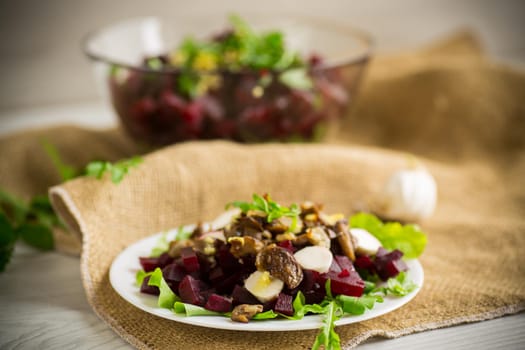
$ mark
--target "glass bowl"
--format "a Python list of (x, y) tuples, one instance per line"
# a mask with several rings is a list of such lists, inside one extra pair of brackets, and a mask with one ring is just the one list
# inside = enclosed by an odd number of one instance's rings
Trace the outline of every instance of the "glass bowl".
[[(188, 140), (221, 138), (244, 142), (289, 141), (317, 141), (343, 117), (353, 102), (363, 72), (370, 57), (371, 41), (367, 35), (357, 30), (310, 18), (287, 16), (282, 18), (272, 17), (245, 17), (246, 21), (257, 31), (279, 30), (283, 33), (287, 48), (297, 52), (312, 64), (307, 72), (313, 85), (308, 89), (292, 88), (277, 79), (280, 72), (268, 71), (242, 70), (234, 72), (225, 70), (213, 72), (221, 82), (201, 96), (192, 98), (182, 96), (179, 90), (180, 69), (160, 70), (143, 65), (144, 58), (163, 55), (178, 46), (185, 37), (208, 38), (229, 26), (218, 18), (174, 18), (166, 19), (155, 17), (136, 18), (117, 23), (90, 34), (86, 38), (83, 45), (84, 51), (93, 63), (95, 77), (105, 96), (109, 98), (125, 130), (138, 142), (153, 146), (159, 146)], [(262, 89), (260, 83), (263, 74), (270, 77), (271, 82)]]

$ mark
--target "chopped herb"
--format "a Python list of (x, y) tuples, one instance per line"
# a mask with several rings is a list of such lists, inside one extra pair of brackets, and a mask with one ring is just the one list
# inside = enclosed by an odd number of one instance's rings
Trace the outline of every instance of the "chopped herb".
[(128, 159), (123, 160), (113, 163), (105, 161), (97, 161), (91, 162), (87, 165), (85, 169), (85, 175), (90, 176), (100, 179), (107, 173), (111, 174), (111, 179), (113, 183), (120, 183), (124, 177), (124, 176), (128, 174), (130, 169), (138, 166), (144, 160), (140, 157), (135, 155), (135, 157)]
[(300, 213), (300, 209), (297, 204), (293, 204), (288, 207), (282, 206), (270, 199), (269, 195), (263, 196), (253, 194), (251, 203), (249, 202), (235, 201), (228, 204), (225, 208), (235, 207), (240, 209), (244, 214), (251, 210), (260, 211), (267, 215), (267, 221), (271, 222), (276, 219), (283, 217), (297, 218)]

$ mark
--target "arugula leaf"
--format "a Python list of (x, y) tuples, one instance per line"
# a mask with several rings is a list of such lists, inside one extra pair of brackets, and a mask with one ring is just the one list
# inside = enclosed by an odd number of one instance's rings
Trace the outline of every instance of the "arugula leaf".
[(276, 313), (272, 310), (267, 310), (269, 311), (262, 312), (257, 314), (252, 317), (253, 320), (258, 320), (273, 319), (279, 316), (281, 314)]
[(85, 168), (85, 175), (101, 179), (105, 173), (111, 173), (111, 179), (113, 183), (120, 183), (124, 177), (124, 176), (128, 174), (131, 168), (137, 167), (144, 160), (140, 157), (136, 156), (129, 159), (122, 160), (115, 163), (104, 161), (94, 161), (89, 163)]
[(24, 222), (30, 210), (29, 205), (20, 199), (12, 195), (1, 189), (0, 190), (0, 209), (4, 211), (7, 218), (11, 220), (15, 226), (20, 224)]
[(63, 181), (67, 181), (74, 178), (78, 175), (77, 169), (71, 166), (64, 163), (56, 147), (47, 140), (43, 140), (42, 143), (45, 151), (51, 159), (55, 167), (59, 173)]
[(147, 285), (159, 287), (160, 293), (158, 299), (158, 306), (162, 308), (166, 308), (171, 309), (176, 301), (181, 299), (173, 292), (164, 279), (162, 275), (162, 271), (160, 268), (156, 268), (151, 275)]
[(323, 322), (320, 332), (317, 336), (312, 347), (312, 350), (320, 349), (321, 346), (323, 346), (325, 350), (340, 350), (341, 348), (339, 335), (335, 331), (335, 323), (341, 316), (342, 310), (338, 303), (334, 299), (326, 305), (325, 310)]
[(293, 316), (286, 316), (286, 318), (293, 319), (302, 319), (306, 314), (310, 313), (317, 314), (321, 314), (325, 312), (325, 307), (319, 304), (305, 304), (305, 298), (302, 292), (300, 290), (296, 296), (293, 302), (293, 306), (294, 312)]
[(268, 195), (262, 196), (257, 194), (253, 194), (252, 198), (252, 202), (235, 201), (230, 203), (226, 205), (226, 209), (233, 207), (239, 208), (244, 214), (251, 210), (257, 211), (261, 211), (267, 215), (267, 222), (272, 222), (272, 221), (281, 217), (291, 217), (292, 219), (297, 218), (300, 213), (300, 209), (297, 204), (293, 204), (288, 207), (282, 206), (272, 200)]
[(141, 269), (142, 270), (138, 270), (135, 277), (136, 279), (136, 285), (140, 287), (143, 283), (144, 279), (148, 276), (151, 276), (153, 273), (153, 271), (147, 272)]
[(380, 292), (385, 295), (404, 296), (408, 294), (414, 290), (418, 287), (412, 280), (408, 279), (406, 274), (403, 270), (395, 277), (388, 279), (386, 287), (380, 287), (376, 288), (373, 292)]
[(358, 213), (350, 218), (350, 227), (361, 228), (366, 230), (376, 237), (381, 243), (384, 248), (391, 250), (398, 249), (403, 252), (405, 257), (410, 259), (419, 257), (423, 252), (426, 246), (427, 242), (426, 236), (417, 225), (402, 225), (396, 222), (383, 223), (375, 215), (366, 213)]
[(354, 315), (361, 315), (368, 309), (372, 309), (376, 301), (377, 302), (383, 302), (383, 298), (378, 295), (364, 295), (360, 297), (355, 297), (343, 295), (339, 295), (335, 298), (340, 304), (344, 312)]
[(180, 314), (184, 314), (189, 317), (192, 316), (209, 316), (226, 315), (221, 313), (208, 310), (202, 307), (196, 305), (185, 303), (178, 301), (176, 301), (173, 305), (174, 312)]

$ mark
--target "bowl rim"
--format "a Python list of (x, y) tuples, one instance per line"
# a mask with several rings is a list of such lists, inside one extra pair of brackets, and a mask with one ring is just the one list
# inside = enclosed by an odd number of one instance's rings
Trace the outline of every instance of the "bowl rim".
[[(314, 25), (323, 27), (338, 32), (343, 32), (359, 42), (363, 47), (362, 52), (351, 55), (347, 58), (340, 59), (334, 62), (323, 62), (315, 69), (319, 70), (337, 68), (352, 64), (359, 64), (368, 61), (371, 57), (375, 43), (371, 35), (365, 31), (338, 21), (330, 20), (323, 18), (303, 15), (280, 13), (277, 18), (291, 19), (296, 21), (309, 22)], [(180, 72), (180, 69), (176, 68), (158, 70), (147, 67), (127, 63), (93, 52), (90, 48), (90, 42), (98, 37), (111, 28), (128, 23), (150, 20), (156, 20), (165, 21), (166, 18), (159, 16), (137, 16), (116, 21), (86, 33), (81, 40), (81, 48), (83, 52), (91, 61), (100, 62), (126, 69), (155, 74), (171, 74)], [(253, 73), (253, 70), (249, 69), (233, 72), (226, 69), (218, 69), (214, 72), (236, 74)], [(275, 16), (267, 15), (257, 15), (257, 18), (275, 18)], [(202, 15), (196, 17), (203, 18), (208, 17)]]

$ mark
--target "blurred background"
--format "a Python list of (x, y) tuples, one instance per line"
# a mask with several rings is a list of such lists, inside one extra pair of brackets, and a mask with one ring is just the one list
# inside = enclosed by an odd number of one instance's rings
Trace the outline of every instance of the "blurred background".
[[(36, 108), (45, 116), (45, 107), (63, 104), (75, 105), (84, 110), (94, 108), (94, 117), (113, 122), (110, 109), (96, 109), (95, 105), (100, 103), (90, 66), (80, 47), (81, 40), (88, 32), (123, 18), (160, 14), (167, 16), (171, 13), (190, 17), (194, 14), (210, 14), (223, 17), (232, 12), (243, 14), (284, 12), (310, 15), (349, 24), (369, 32), (375, 39), (377, 52), (383, 53), (418, 47), (459, 29), (470, 29), (479, 35), (489, 55), (500, 61), (523, 67), (525, 63), (525, 41), (523, 37), (525, 22), (525, 0), (375, 0), (362, 1), (332, 0), (313, 1), (295, 0), (273, 0), (257, 1), (225, 0), (216, 2), (200, 0), (108, 1), (96, 0), (83, 2), (59, 0), (37, 1), (0, 1), (0, 72), (2, 79), (0, 86), (0, 130), (7, 131), (14, 123), (21, 122), (17, 116), (17, 110)], [(54, 116), (61, 113), (55, 109)]]

